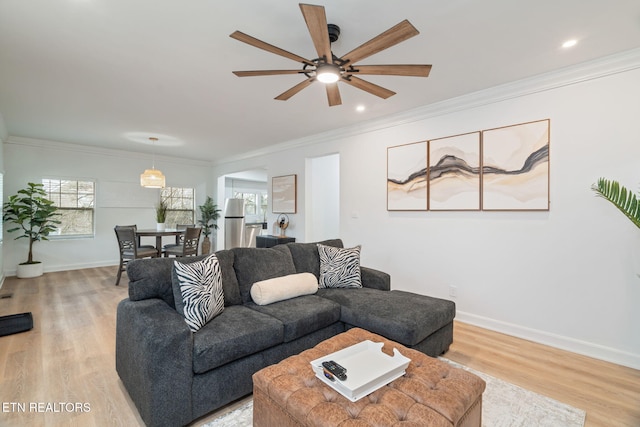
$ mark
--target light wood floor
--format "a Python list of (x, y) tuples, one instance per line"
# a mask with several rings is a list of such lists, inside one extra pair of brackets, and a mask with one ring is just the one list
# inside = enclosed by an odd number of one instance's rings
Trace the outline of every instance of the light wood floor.
[[(117, 267), (105, 267), (64, 272), (48, 273), (37, 279), (6, 278), (0, 296), (12, 294), (12, 298), (0, 299), (0, 315), (32, 311), (35, 325), (32, 331), (0, 338), (0, 426), (140, 426), (144, 425), (115, 372), (115, 311), (118, 302), (127, 296), (126, 274), (119, 287), (113, 286)], [(587, 411), (586, 427), (640, 426), (640, 371), (584, 357), (457, 322), (455, 326), (454, 343), (445, 357), (478, 370)], [(226, 408), (192, 424), (197, 426), (231, 409)]]

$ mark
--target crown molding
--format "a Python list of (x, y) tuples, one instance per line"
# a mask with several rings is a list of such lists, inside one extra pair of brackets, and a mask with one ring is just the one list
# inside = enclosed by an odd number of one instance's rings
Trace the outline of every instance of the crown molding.
[[(150, 153), (145, 153), (112, 149), (60, 142), (56, 141), (38, 139), (14, 136), (9, 136), (3, 143), (7, 145), (16, 145), (48, 149), (52, 149), (58, 151), (62, 151), (120, 158), (132, 159), (149, 160)], [(156, 161), (160, 160), (164, 163), (170, 163), (179, 165), (183, 165), (205, 167), (211, 167), (212, 163), (208, 161), (203, 161), (174, 157), (163, 156), (156, 154), (155, 159)]]
[(287, 141), (258, 150), (214, 161), (213, 165), (220, 165), (276, 153), (332, 140), (345, 138), (386, 129), (456, 112), (479, 107), (503, 101), (530, 95), (638, 69), (640, 68), (640, 48), (637, 48), (600, 58), (532, 77), (501, 85), (391, 115), (381, 118), (371, 120), (294, 140)]

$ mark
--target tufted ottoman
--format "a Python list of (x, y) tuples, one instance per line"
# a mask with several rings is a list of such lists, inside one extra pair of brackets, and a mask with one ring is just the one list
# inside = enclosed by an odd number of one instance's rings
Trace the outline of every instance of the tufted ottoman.
[[(436, 427), (442, 426), (477, 427), (481, 426), (482, 395), (486, 384), (482, 379), (468, 372), (359, 328), (354, 328), (318, 344), (313, 348), (256, 372), (253, 376), (253, 390), (254, 404), (253, 423), (254, 427), (322, 426), (361, 427), (371, 426)], [(405, 375), (356, 402), (351, 402), (316, 378), (310, 365), (310, 361), (358, 343), (367, 340), (385, 343), (383, 351), (391, 356), (394, 347), (411, 360)]]

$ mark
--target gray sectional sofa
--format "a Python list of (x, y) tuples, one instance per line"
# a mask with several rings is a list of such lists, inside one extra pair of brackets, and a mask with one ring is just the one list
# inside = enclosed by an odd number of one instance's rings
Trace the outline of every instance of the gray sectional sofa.
[[(316, 243), (291, 243), (270, 248), (238, 248), (216, 252), (221, 267), (225, 309), (195, 333), (190, 330), (184, 319), (176, 310), (172, 281), (172, 267), (175, 259), (165, 258), (135, 260), (128, 264), (129, 297), (120, 303), (117, 310), (116, 345), (116, 369), (125, 387), (146, 424), (150, 426), (181, 426), (252, 392), (252, 374), (352, 327), (360, 327), (435, 357), (446, 351), (452, 341), (455, 306), (453, 302), (390, 289), (390, 275), (361, 266), (362, 288), (319, 289), (316, 294), (300, 296), (266, 305), (258, 305), (251, 299), (251, 286), (257, 281), (306, 272), (319, 276), (320, 262)], [(341, 239), (320, 242), (328, 246), (343, 247)], [(184, 263), (202, 260), (201, 256), (179, 259)]]

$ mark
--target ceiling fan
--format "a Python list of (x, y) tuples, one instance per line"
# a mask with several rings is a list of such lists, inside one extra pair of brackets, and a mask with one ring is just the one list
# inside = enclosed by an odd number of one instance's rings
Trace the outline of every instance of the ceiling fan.
[(278, 70), (232, 71), (237, 76), (242, 77), (293, 74), (303, 74), (306, 79), (276, 97), (275, 100), (287, 100), (317, 80), (325, 83), (329, 106), (336, 106), (342, 103), (337, 83), (342, 82), (385, 99), (396, 93), (358, 77), (358, 75), (386, 75), (428, 77), (432, 65), (356, 65), (357, 62), (419, 34), (418, 30), (407, 20), (403, 21), (340, 57), (335, 56), (331, 49), (331, 43), (337, 40), (340, 32), (339, 26), (327, 23), (324, 6), (299, 4), (316, 50), (318, 58), (310, 60), (262, 41), (239, 31), (232, 33), (230, 37), (253, 46), (303, 64), (302, 69)]

